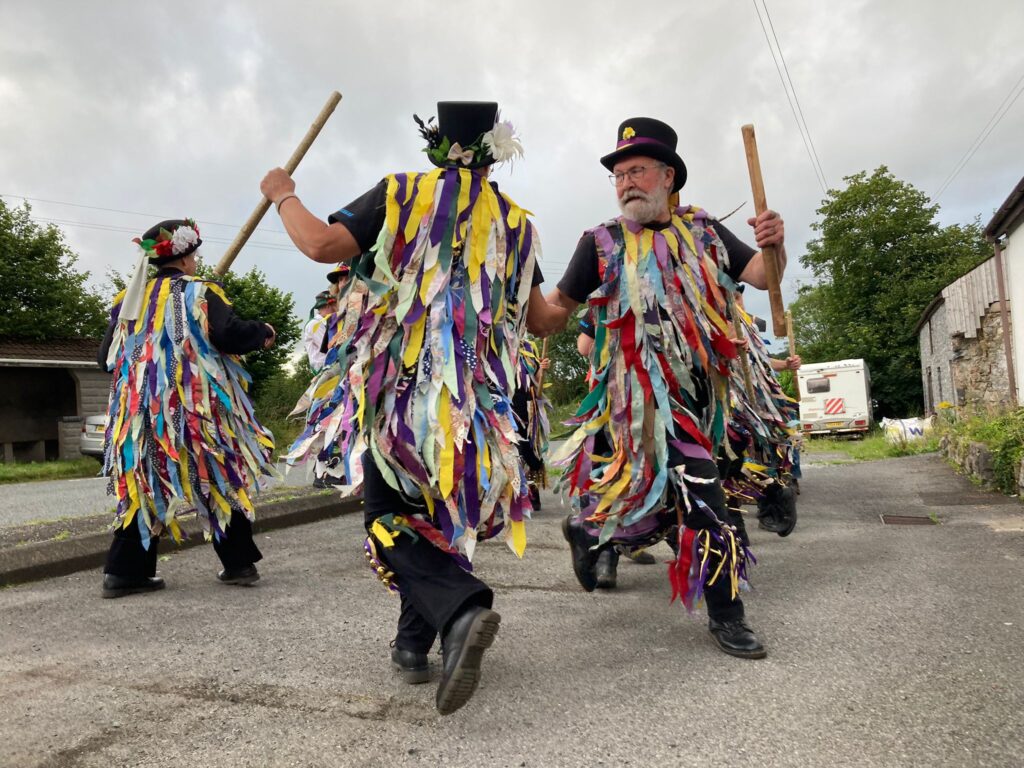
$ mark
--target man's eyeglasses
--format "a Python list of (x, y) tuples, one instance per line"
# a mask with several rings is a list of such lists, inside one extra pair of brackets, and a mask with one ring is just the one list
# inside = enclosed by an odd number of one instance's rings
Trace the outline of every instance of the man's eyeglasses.
[(608, 176), (610, 183), (614, 186), (621, 186), (627, 177), (634, 182), (639, 182), (649, 170), (657, 168), (663, 168), (667, 165), (663, 163), (659, 163), (655, 165), (645, 166), (636, 166), (629, 169), (627, 171), (614, 173)]

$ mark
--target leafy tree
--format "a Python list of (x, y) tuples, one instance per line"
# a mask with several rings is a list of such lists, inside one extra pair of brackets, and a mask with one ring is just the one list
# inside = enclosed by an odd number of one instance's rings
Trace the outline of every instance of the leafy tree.
[(882, 415), (905, 415), (920, 411), (922, 399), (919, 352), (914, 328), (926, 306), (942, 288), (985, 260), (991, 254), (983, 238), (980, 222), (940, 227), (934, 219), (939, 208), (922, 192), (893, 176), (884, 165), (869, 176), (865, 171), (846, 178), (847, 188), (830, 191), (818, 213), (822, 218), (811, 227), (821, 235), (810, 243), (801, 261), (822, 281), (817, 286), (804, 286), (792, 308), (799, 349), (806, 362), (864, 357), (871, 371), (873, 397), (878, 400)]
[(41, 226), (31, 220), (31, 208), (26, 202), (21, 208), (11, 208), (0, 199), (0, 303), (5, 310), (0, 316), (0, 336), (39, 340), (79, 337), (84, 338), (101, 338), (106, 328), (107, 317), (104, 299), (87, 287), (88, 273), (76, 269), (77, 256), (68, 248), (60, 231), (55, 225)]
[(588, 362), (577, 352), (576, 341), (579, 332), (576, 320), (570, 319), (568, 328), (548, 338), (547, 355), (551, 362), (550, 368), (545, 375), (545, 394), (554, 405), (563, 405), (574, 402), (578, 404), (587, 393), (586, 375), (588, 370)]

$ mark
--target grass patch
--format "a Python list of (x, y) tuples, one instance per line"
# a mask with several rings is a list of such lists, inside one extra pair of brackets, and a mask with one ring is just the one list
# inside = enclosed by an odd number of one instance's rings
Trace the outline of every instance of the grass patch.
[(0, 464), (0, 484), (4, 484), (37, 481), (82, 478), (97, 476), (101, 468), (101, 464), (97, 459), (90, 457), (82, 457), (78, 459), (43, 462), (20, 463), (10, 464)]
[(844, 453), (857, 461), (867, 461), (929, 453), (938, 451), (939, 435), (933, 435), (923, 440), (894, 445), (887, 442), (882, 431), (877, 428), (861, 439), (822, 438), (814, 437), (804, 440), (802, 452), (809, 460), (813, 460), (816, 453), (827, 452), (837, 452)]

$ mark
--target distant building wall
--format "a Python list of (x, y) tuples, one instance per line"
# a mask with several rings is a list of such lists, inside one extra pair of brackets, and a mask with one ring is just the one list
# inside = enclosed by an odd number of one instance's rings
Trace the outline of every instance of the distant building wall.
[[(1024, 231), (1018, 228), (1005, 240), (1006, 246), (1003, 252), (1009, 303), (1009, 307), (1024, 307)], [(1012, 349), (1018, 402), (1022, 402), (1022, 379), (1024, 372), (1024, 312), (1011, 313)]]
[(952, 379), (953, 345), (947, 326), (947, 315), (945, 303), (941, 302), (933, 311), (929, 318), (919, 329), (919, 348), (921, 352), (921, 366), (925, 413), (934, 413), (939, 402), (948, 402), (958, 404)]
[(1007, 363), (1003, 342), (1003, 329), (998, 301), (990, 306), (974, 338), (968, 338), (959, 334), (952, 337), (953, 361), (953, 379), (956, 388), (957, 404), (974, 406), (986, 409), (1000, 409), (1010, 405), (1009, 381)]

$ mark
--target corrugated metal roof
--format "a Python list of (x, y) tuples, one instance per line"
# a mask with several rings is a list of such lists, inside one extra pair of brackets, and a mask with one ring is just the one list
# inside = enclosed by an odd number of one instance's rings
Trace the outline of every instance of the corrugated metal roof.
[(88, 363), (95, 365), (101, 341), (97, 339), (86, 339), (76, 338), (44, 341), (16, 339), (0, 339), (0, 365), (6, 360), (31, 360), (64, 361), (76, 363)]
[(999, 295), (996, 266), (994, 258), (990, 258), (943, 289), (941, 295), (946, 305), (946, 320), (948, 332), (952, 335), (960, 333), (967, 338), (975, 338), (985, 315), (991, 305), (999, 300)]

